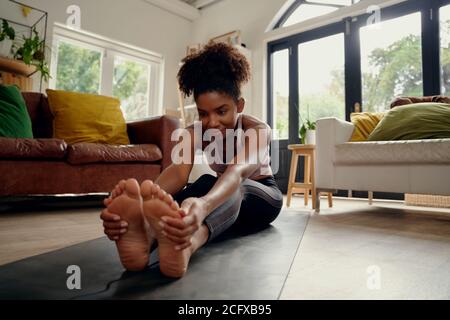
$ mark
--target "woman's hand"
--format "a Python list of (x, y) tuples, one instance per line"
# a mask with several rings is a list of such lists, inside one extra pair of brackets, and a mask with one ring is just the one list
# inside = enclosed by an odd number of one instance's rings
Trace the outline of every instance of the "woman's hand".
[(206, 201), (200, 198), (191, 197), (184, 200), (181, 205), (179, 211), (182, 218), (174, 218), (166, 216), (162, 217), (163, 234), (169, 239), (177, 244), (175, 247), (176, 250), (182, 250), (192, 245), (192, 237), (196, 231), (200, 228), (207, 214), (207, 206)]
[(104, 232), (110, 240), (115, 241), (119, 240), (121, 235), (127, 232), (128, 223), (120, 218), (121, 217), (110, 212), (105, 208), (101, 213), (100, 217), (103, 221)]

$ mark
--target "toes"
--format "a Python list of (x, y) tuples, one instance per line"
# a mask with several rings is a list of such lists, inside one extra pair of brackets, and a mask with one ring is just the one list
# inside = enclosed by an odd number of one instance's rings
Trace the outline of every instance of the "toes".
[(118, 196), (119, 195), (121, 194), (119, 193), (121, 189), (120, 188), (119, 184), (120, 183), (116, 184), (111, 193), (111, 197), (114, 198)]
[(159, 198), (160, 200), (164, 201), (164, 196), (165, 198), (166, 192), (162, 189), (161, 189), (159, 185), (156, 185), (156, 190), (155, 197)]
[(138, 180), (131, 178), (133, 179), (130, 179), (126, 180), (123, 190), (127, 192), (128, 195), (136, 197), (136, 196), (140, 196), (140, 187), (138, 182), (136, 181)]
[(144, 181), (141, 187), (141, 192), (142, 196), (153, 195), (153, 199), (158, 199), (164, 202), (168, 205), (169, 205), (171, 209), (175, 210), (179, 210), (179, 206), (177, 202), (173, 199), (172, 195), (171, 195), (165, 191), (158, 185), (148, 180), (148, 182)]
[(165, 193), (163, 201), (170, 206), (173, 210), (177, 210), (179, 209), (178, 205), (171, 195), (167, 193)]
[(122, 194), (126, 186), (125, 181), (126, 180), (121, 180), (114, 188), (112, 193), (114, 194), (113, 198), (118, 196)]
[(173, 200), (171, 204), (170, 203), (170, 207), (174, 210), (177, 211), (179, 210), (179, 206), (177, 202)]
[(122, 185), (122, 187), (119, 183), (116, 187), (115, 191), (116, 191), (117, 196), (120, 196), (118, 195), (122, 194), (126, 187), (126, 184)]
[(153, 197), (155, 198), (159, 197), (157, 196), (160, 189), (160, 188), (157, 184), (153, 184), (151, 187), (151, 192)]
[(153, 194), (153, 182), (150, 180), (145, 180), (141, 185), (141, 196), (146, 199), (151, 199)]

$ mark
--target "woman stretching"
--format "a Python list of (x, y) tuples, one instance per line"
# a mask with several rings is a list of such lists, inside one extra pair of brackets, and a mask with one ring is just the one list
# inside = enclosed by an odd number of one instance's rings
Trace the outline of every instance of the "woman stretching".
[[(242, 114), (245, 102), (241, 95), (241, 87), (249, 78), (249, 65), (245, 57), (234, 47), (221, 43), (207, 45), (200, 52), (187, 56), (178, 74), (179, 87), (185, 95), (194, 94), (199, 116), (202, 137), (210, 137), (196, 144), (194, 125), (185, 129), (190, 141), (182, 153), (189, 161), (175, 161), (160, 174), (156, 181), (144, 180), (140, 186), (135, 179), (121, 180), (104, 203), (106, 207), (101, 214), (105, 233), (111, 240), (115, 241), (122, 264), (129, 271), (143, 270), (148, 264), (150, 252), (157, 242), (161, 272), (166, 276), (178, 278), (185, 274), (191, 255), (233, 225), (246, 229), (265, 227), (277, 218), (283, 203), (282, 194), (275, 181), (269, 163), (270, 127), (256, 118)], [(200, 148), (205, 151), (210, 166), (218, 176), (204, 175), (191, 184), (187, 185), (194, 161), (195, 151)], [(216, 150), (208, 155), (208, 150)]]

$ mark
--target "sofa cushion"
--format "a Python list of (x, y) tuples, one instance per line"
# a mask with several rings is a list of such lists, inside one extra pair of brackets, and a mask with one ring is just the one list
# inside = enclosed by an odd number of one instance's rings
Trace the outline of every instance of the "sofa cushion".
[(120, 106), (120, 101), (115, 98), (99, 95), (47, 89), (48, 100), (51, 111), (54, 117), (54, 137), (63, 139), (69, 144), (84, 142), (93, 143), (120, 144), (130, 144), (125, 121)]
[(33, 138), (32, 126), (25, 102), (18, 87), (14, 85), (0, 85), (0, 137), (23, 138)]
[(100, 162), (108, 163), (115, 162), (113, 163), (130, 162), (154, 162), (162, 159), (162, 153), (159, 147), (153, 144), (131, 145), (112, 145), (89, 143), (77, 143), (68, 146), (68, 162), (71, 164), (102, 163)]
[(434, 96), (412, 97), (399, 97), (395, 98), (393, 102), (389, 105), (391, 109), (397, 106), (405, 105), (409, 104), (420, 103), (430, 102), (443, 103), (450, 104), (450, 97), (439, 95)]
[(350, 140), (354, 142), (359, 141), (366, 141), (372, 132), (384, 116), (386, 114), (383, 112), (374, 113), (370, 112), (363, 112), (359, 113), (351, 113), (350, 118), (351, 116), (351, 122), (355, 125), (355, 129)]
[(374, 164), (378, 165), (389, 164), (450, 164), (450, 139), (427, 139), (425, 140), (411, 140), (389, 141), (347, 142), (349, 143), (339, 144), (335, 146), (335, 156), (334, 163), (341, 165), (367, 165)]
[(406, 140), (433, 139), (450, 138), (450, 104), (438, 103), (418, 103), (395, 107), (385, 114), (383, 118), (368, 138), (368, 141)]
[(50, 109), (48, 105), (48, 100), (46, 96), (40, 93), (36, 92), (22, 92), (22, 95), (25, 101), (32, 124), (33, 134), (34, 138), (53, 138), (53, 117), (51, 113)]
[(0, 137), (0, 159), (17, 159), (21, 160), (30, 159), (63, 159), (67, 150), (67, 145), (63, 140), (57, 139), (39, 139), (17, 138), (6, 138)]

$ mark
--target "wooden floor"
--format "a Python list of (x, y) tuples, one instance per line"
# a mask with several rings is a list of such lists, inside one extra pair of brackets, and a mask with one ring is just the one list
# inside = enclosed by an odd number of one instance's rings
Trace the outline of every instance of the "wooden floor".
[(0, 265), (35, 255), (66, 247), (71, 245), (103, 236), (103, 231), (99, 215), (100, 209), (77, 209), (75, 210), (68, 210), (44, 212), (8, 213), (0, 213)]
[[(407, 207), (399, 202), (384, 202), (374, 201), (374, 205), (368, 206), (366, 201), (334, 199), (334, 207), (330, 209), (326, 207), (326, 199), (322, 198), (322, 210), (320, 215), (315, 215), (311, 209), (304, 207), (302, 197), (294, 196), (290, 207), (310, 218), (290, 271), (280, 295), (280, 299), (450, 299), (450, 210), (433, 208)], [(37, 212), (0, 213), (0, 265), (103, 236), (103, 232), (99, 215), (101, 208), (78, 209)]]

